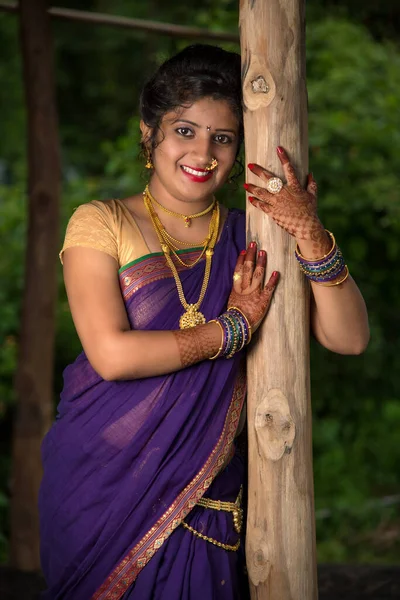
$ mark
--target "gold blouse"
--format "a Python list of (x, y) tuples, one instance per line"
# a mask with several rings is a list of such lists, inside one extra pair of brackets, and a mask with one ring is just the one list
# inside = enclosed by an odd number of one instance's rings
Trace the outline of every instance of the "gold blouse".
[(113, 199), (105, 201), (92, 201), (78, 207), (70, 218), (67, 228), (63, 246), (59, 256), (62, 263), (63, 253), (67, 248), (77, 246), (92, 248), (105, 252), (116, 259), (119, 268), (130, 262), (150, 253), (142, 234), (132, 214), (120, 200)]

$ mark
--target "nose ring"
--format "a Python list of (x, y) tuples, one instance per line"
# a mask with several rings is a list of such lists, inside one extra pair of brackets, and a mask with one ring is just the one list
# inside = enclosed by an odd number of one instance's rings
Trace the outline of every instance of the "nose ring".
[(217, 159), (213, 158), (212, 159), (211, 164), (204, 169), (207, 171), (213, 171), (218, 165), (219, 164)]

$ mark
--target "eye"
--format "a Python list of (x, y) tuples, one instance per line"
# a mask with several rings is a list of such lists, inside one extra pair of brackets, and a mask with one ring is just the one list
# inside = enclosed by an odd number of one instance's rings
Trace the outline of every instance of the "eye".
[(186, 127), (180, 127), (175, 130), (179, 135), (180, 135), (184, 137), (191, 137), (193, 136), (193, 132), (190, 128)]
[(214, 139), (218, 144), (222, 144), (223, 145), (232, 143), (232, 138), (225, 134), (217, 134)]

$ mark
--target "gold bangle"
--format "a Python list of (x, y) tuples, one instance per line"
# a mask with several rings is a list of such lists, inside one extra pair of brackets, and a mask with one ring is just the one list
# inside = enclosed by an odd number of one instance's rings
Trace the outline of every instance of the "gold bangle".
[(349, 270), (346, 264), (345, 267), (345, 274), (343, 278), (338, 281), (329, 282), (323, 283), (325, 282), (317, 282), (311, 281), (311, 283), (316, 283), (314, 284), (322, 286), (327, 287), (333, 287), (341, 284), (345, 282), (349, 276)]
[(246, 322), (248, 327), (249, 335), (249, 339), (246, 345), (247, 345), (250, 343), (252, 336), (252, 328), (247, 317), (243, 312), (242, 310), (235, 306), (229, 306), (227, 310), (233, 309), (237, 311), (242, 315)]
[(209, 360), (213, 360), (217, 359), (220, 355), (222, 351), (224, 342), (224, 333), (223, 328), (220, 322), (216, 320), (212, 320), (207, 323), (215, 323), (219, 326), (221, 330), (222, 338), (221, 345), (219, 349), (215, 355), (209, 358)]
[(320, 261), (330, 255), (336, 244), (335, 238), (333, 234), (333, 233), (326, 229), (324, 230), (326, 231), (330, 237), (332, 241), (332, 246), (328, 253), (321, 257), (317, 258), (307, 258), (301, 254), (298, 244), (296, 245), (296, 249), (295, 251), (298, 256), (304, 260), (308, 262), (315, 262)]

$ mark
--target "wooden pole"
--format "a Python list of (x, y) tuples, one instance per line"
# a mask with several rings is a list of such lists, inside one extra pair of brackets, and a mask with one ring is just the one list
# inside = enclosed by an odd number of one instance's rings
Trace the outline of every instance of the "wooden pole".
[(39, 570), (39, 534), (37, 508), (37, 496), (41, 476), (40, 443), (52, 419), (53, 407), (53, 397), (52, 393), (56, 290), (56, 275), (59, 221), (60, 160), (53, 74), (53, 56), (49, 17), (47, 11), (46, 0), (20, 0), (20, 30), (28, 124), (28, 183), (29, 213), (25, 280), (16, 382), (17, 407), (13, 435), (13, 465), (11, 511), (11, 565), (18, 569), (28, 571)]
[[(259, 600), (314, 600), (317, 596), (312, 459), (312, 446), (309, 365), (309, 299), (308, 290), (294, 257), (295, 241), (257, 209), (249, 206), (247, 219), (248, 237), (268, 252), (268, 271), (277, 270), (282, 274), (271, 309), (249, 356), (248, 367), (249, 485), (247, 540), (246, 555), (252, 598)], [(246, 161), (258, 163), (279, 176), (283, 175), (275, 148), (280, 145), (287, 149), (298, 173), (304, 183), (308, 166), (307, 105), (305, 63), (305, 0), (240, 0), (240, 25), (244, 98)], [(257, 177), (248, 172), (248, 181), (261, 184)]]
[[(184, 26), (141, 19), (137, 19), (89, 11), (76, 10), (57, 7), (50, 7), (47, 12), (54, 18), (91, 24), (115, 27), (126, 29), (144, 31), (150, 33), (162, 34), (174, 37), (201, 39), (211, 41), (219, 41), (239, 43), (239, 39), (238, 34), (221, 31), (214, 31), (196, 27)], [(17, 3), (4, 2), (0, 2), (0, 11), (13, 13), (17, 12), (18, 8)]]

